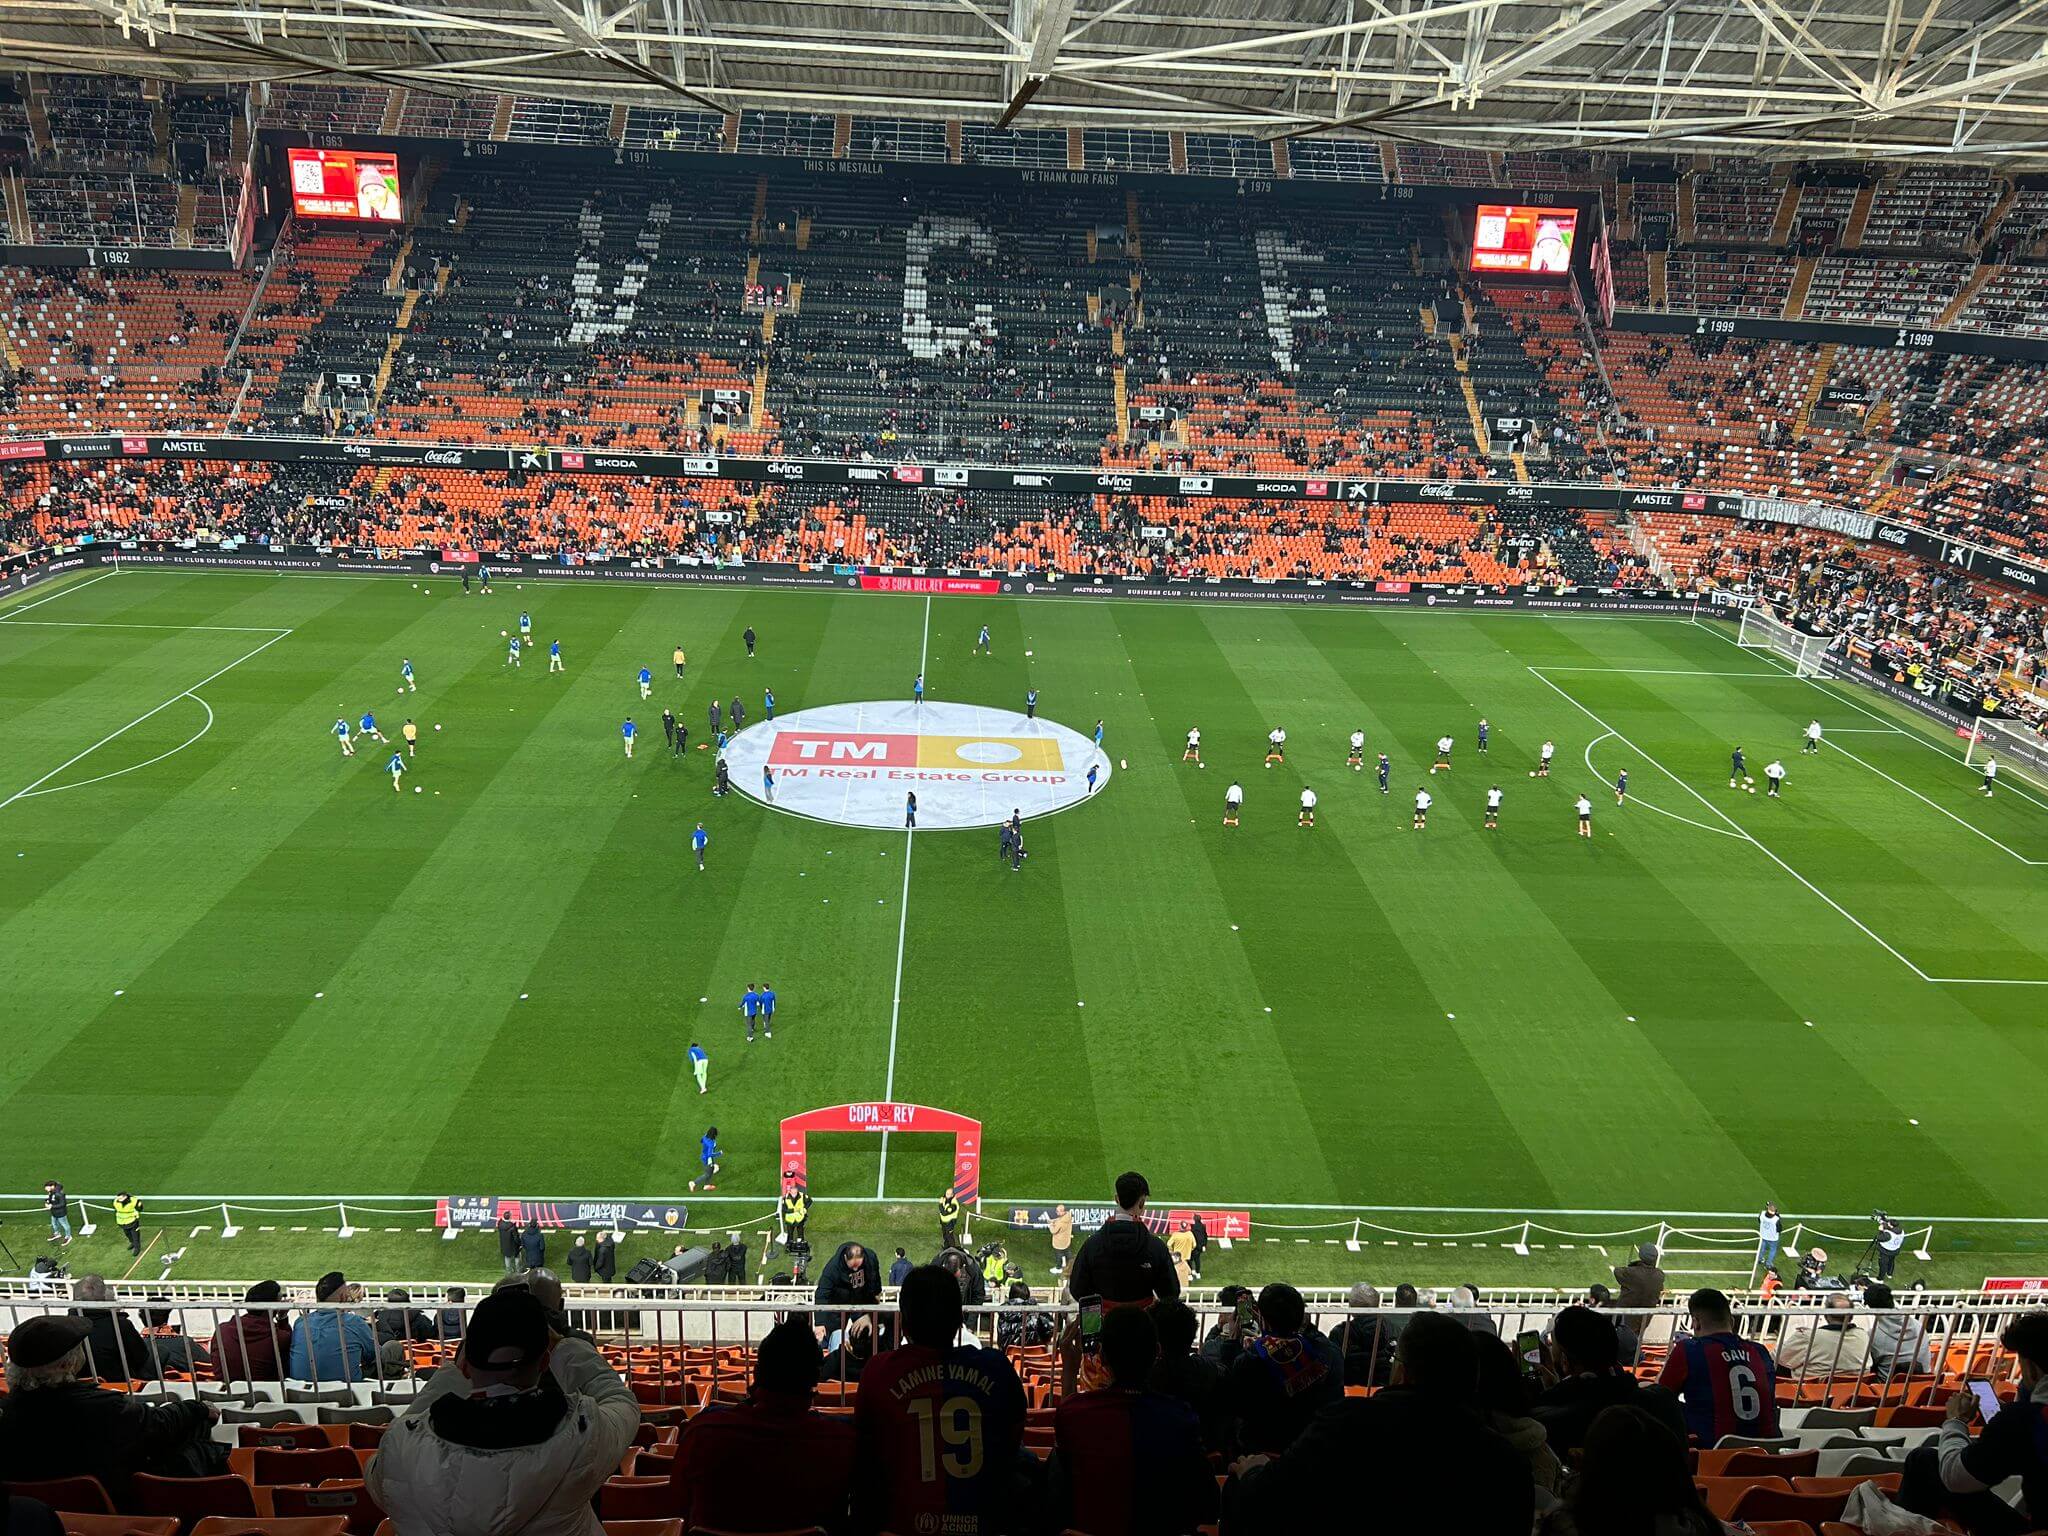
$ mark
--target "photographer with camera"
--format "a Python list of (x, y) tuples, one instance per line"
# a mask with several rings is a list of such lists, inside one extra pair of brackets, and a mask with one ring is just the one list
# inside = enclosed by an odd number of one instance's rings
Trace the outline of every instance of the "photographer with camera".
[(1878, 1233), (1874, 1240), (1876, 1249), (1877, 1277), (1880, 1281), (1889, 1281), (1894, 1274), (1899, 1254), (1905, 1242), (1904, 1228), (1883, 1210), (1872, 1213), (1878, 1224)]

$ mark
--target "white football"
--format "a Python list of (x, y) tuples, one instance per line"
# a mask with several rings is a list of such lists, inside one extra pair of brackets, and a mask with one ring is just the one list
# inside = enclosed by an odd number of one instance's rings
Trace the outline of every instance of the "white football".
[(1745, 787), (1748, 793), (1755, 793), (1753, 785), (1746, 785)]
[(438, 733), (442, 728), (441, 724), (437, 723), (433, 727)]
[(501, 629), (501, 637), (507, 637), (508, 631)]
[(1119, 759), (1119, 769), (1127, 769), (1127, 760)]
[(423, 792), (422, 787), (416, 785), (414, 789), (415, 794), (419, 794)]

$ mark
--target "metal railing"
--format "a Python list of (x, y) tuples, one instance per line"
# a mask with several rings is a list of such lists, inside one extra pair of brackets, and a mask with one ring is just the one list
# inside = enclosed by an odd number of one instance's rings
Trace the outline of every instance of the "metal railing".
[[(365, 1406), (404, 1397), (449, 1359), (482, 1293), (451, 1301), (442, 1285), (407, 1287), (405, 1300), (251, 1303), (223, 1296), (76, 1301), (62, 1284), (35, 1295), (10, 1294), (0, 1304), (0, 1322), (10, 1331), (31, 1315), (56, 1313), (112, 1318), (86, 1344), (88, 1372), (139, 1391), (260, 1405)], [(750, 1351), (772, 1327), (792, 1316), (811, 1319), (828, 1358), (828, 1377), (850, 1383), (869, 1354), (893, 1341), (895, 1305), (823, 1305), (804, 1291), (619, 1287), (563, 1287), (556, 1326), (589, 1335), (649, 1407), (694, 1406), (750, 1379)], [(1945, 1383), (2012, 1380), (2018, 1361), (1998, 1343), (2001, 1330), (2037, 1299), (2011, 1295), (1938, 1301), (1915, 1292), (1900, 1307), (1831, 1309), (1774, 1301), (1740, 1306), (1736, 1331), (1800, 1362), (1778, 1376), (1802, 1403), (1875, 1406), (1917, 1402)], [(1381, 1363), (1368, 1385), (1380, 1385), (1404, 1322), (1432, 1311), (1525, 1348), (1533, 1335), (1543, 1340), (1560, 1305), (1555, 1297), (1364, 1309), (1316, 1296), (1309, 1300), (1309, 1324), (1328, 1338), (1340, 1327), (1371, 1329), (1370, 1341), (1351, 1340), (1345, 1353)], [(1018, 1348), (1045, 1370), (1057, 1369), (1059, 1334), (1077, 1314), (1071, 1301), (1033, 1300), (966, 1307), (964, 1325), (982, 1344)], [(1682, 1306), (1602, 1310), (1603, 1315), (1631, 1327), (1639, 1342), (1623, 1365), (1644, 1368), (1690, 1327)], [(253, 1370), (245, 1342), (221, 1348), (222, 1331), (243, 1318), (281, 1319), (293, 1330), (289, 1357)], [(1199, 1341), (1234, 1340), (1235, 1309), (1210, 1292), (1190, 1298)], [(540, 1271), (526, 1280), (548, 1301), (558, 1282)], [(1873, 1347), (1880, 1320), (1890, 1340)]]

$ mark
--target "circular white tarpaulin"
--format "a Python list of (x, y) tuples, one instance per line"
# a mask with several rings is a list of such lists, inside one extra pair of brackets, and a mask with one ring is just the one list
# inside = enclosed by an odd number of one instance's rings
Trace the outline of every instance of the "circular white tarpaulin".
[(748, 725), (729, 743), (725, 754), (733, 786), (751, 799), (766, 800), (763, 766), (774, 771), (773, 808), (820, 821), (869, 828), (903, 828), (907, 795), (917, 794), (919, 829), (959, 829), (998, 825), (1019, 810), (1027, 821), (1059, 811), (1088, 798), (1087, 772), (1094, 766), (1098, 794), (1110, 779), (1112, 764), (1087, 737), (1052, 721), (994, 708), (944, 702), (872, 701), (810, 708)]

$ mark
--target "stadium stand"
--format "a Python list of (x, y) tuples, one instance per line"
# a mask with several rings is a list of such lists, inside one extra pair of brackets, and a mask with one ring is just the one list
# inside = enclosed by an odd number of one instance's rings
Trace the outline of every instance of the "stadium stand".
[[(1152, 1412), (1186, 1428), (1184, 1472), (1151, 1466), (1155, 1440), (1100, 1429), (1114, 1402), (1081, 1373), (1067, 1302), (1043, 1293), (992, 1307), (936, 1264), (875, 1305), (822, 1304), (807, 1289), (639, 1296), (623, 1311), (610, 1287), (564, 1288), (544, 1270), (522, 1275), (505, 1295), (419, 1310), (379, 1309), (335, 1276), (311, 1293), (189, 1284), (134, 1325), (144, 1286), (78, 1304), (92, 1324), (47, 1315), (68, 1298), (10, 1299), (9, 1412), (0, 1416), (0, 1468), (10, 1493), (66, 1510), (66, 1529), (93, 1532), (77, 1515), (189, 1521), (326, 1519), (325, 1536), (367, 1536), (449, 1490), (431, 1445), (458, 1417), (426, 1410), (465, 1381), (443, 1331), (452, 1315), (515, 1394), (536, 1384), (540, 1350), (521, 1356), (509, 1304), (558, 1332), (559, 1382), (588, 1421), (605, 1425), (604, 1445), (569, 1467), (552, 1453), (546, 1490), (576, 1479), (611, 1536), (647, 1536), (633, 1521), (698, 1521), (744, 1502), (757, 1529), (844, 1519), (849, 1498), (900, 1499), (887, 1437), (854, 1436), (853, 1423), (878, 1432), (888, 1382), (926, 1359), (932, 1337), (973, 1336), (975, 1369), (1003, 1381), (1014, 1407), (986, 1424), (1015, 1447), (981, 1497), (1015, 1530), (1131, 1529), (1106, 1512), (1118, 1483), (1186, 1476), (1208, 1495), (1160, 1531), (1191, 1532), (1220, 1497), (1225, 1528), (1267, 1530), (1259, 1510), (1282, 1494), (1235, 1457), (1260, 1445), (1285, 1450), (1322, 1504), (1445, 1499), (1441, 1475), (1394, 1465), (1361, 1488), (1356, 1467), (1381, 1454), (1441, 1353), (1465, 1362), (1464, 1387), (1433, 1386), (1427, 1408), (1439, 1430), (1469, 1411), (1492, 1429), (1463, 1453), (1500, 1459), (1490, 1485), (1557, 1484), (1565, 1460), (1583, 1472), (1567, 1504), (1601, 1479), (1607, 1436), (1651, 1422), (1703, 1506), (1726, 1520), (1835, 1520), (1854, 1498), (1936, 1514), (1960, 1512), (1927, 1474), (1950, 1394), (1985, 1379), (2010, 1413), (2035, 1412), (2047, 1316), (2010, 1297), (1870, 1295), (1866, 1306), (1828, 1314), (1810, 1292), (1744, 1297), (1734, 1327), (1759, 1362), (1809, 1355), (1824, 1322), (1856, 1344), (1817, 1371), (1776, 1369), (1739, 1424), (1687, 1397), (1686, 1304), (1678, 1295), (1633, 1309), (1533, 1293), (1435, 1295), (1367, 1286), (1306, 1296), (1283, 1284), (1257, 1294), (1261, 1313), (1306, 1312), (1297, 1332), (1332, 1404), (1271, 1433), (1231, 1296), (1206, 1293), (1124, 1314), (1109, 1344), (1110, 1368), (1154, 1393)], [(368, 1379), (338, 1383), (309, 1348), (307, 1376), (219, 1370), (224, 1340), (268, 1336), (281, 1323), (297, 1338), (388, 1332)], [(1545, 1338), (1542, 1369), (1494, 1388), (1477, 1360), (1525, 1328)], [(157, 1442), (184, 1445), (176, 1475), (126, 1440), (127, 1426), (153, 1414)], [(1377, 1397), (1344, 1466), (1322, 1465), (1321, 1442)], [(515, 1479), (528, 1440), (508, 1434), (490, 1476)], [(1099, 1428), (1092, 1476), (1070, 1431), (1084, 1417)], [(62, 1428), (90, 1420), (122, 1431), (69, 1440)], [(1526, 1511), (1517, 1524), (1461, 1523), (1473, 1532), (1528, 1530)], [(1552, 1458), (1503, 1456), (1508, 1441)], [(1999, 1470), (2037, 1477), (2025, 1460)]]

